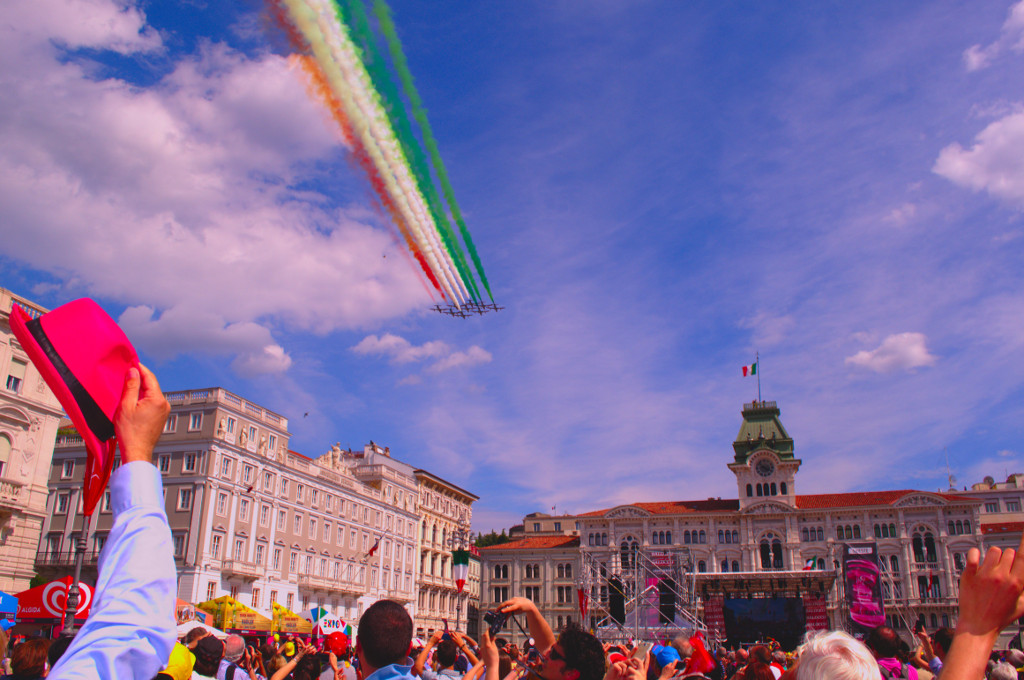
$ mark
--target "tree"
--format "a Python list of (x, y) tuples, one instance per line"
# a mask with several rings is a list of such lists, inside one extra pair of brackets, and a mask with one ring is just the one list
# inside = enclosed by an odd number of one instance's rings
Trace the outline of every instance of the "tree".
[(486, 534), (480, 534), (477, 538), (475, 544), (478, 548), (507, 543), (511, 540), (503, 528), (500, 535), (493, 530)]

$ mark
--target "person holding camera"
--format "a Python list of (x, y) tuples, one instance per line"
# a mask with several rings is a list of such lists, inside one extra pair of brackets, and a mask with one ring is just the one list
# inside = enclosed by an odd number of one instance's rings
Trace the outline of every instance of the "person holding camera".
[(526, 616), (530, 633), (541, 656), (541, 665), (535, 672), (543, 680), (602, 680), (605, 674), (605, 659), (603, 646), (597, 638), (575, 625), (568, 626), (557, 639), (535, 604), (529, 599), (522, 597), (516, 597), (502, 603), (496, 610), (501, 613), (511, 615), (522, 613)]
[[(425, 680), (461, 680), (464, 674), (454, 668), (460, 651), (467, 656), (471, 666), (476, 665), (478, 660), (461, 633), (436, 630), (418, 656), (412, 668), (413, 675), (419, 676)], [(436, 648), (433, 656), (437, 667), (435, 671), (426, 667), (427, 659), (431, 650)]]

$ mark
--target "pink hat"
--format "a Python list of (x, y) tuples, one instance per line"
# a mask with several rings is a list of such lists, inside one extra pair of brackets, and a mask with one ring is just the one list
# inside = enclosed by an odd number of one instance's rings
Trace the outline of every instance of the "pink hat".
[(13, 332), (83, 438), (88, 452), (84, 488), (84, 513), (91, 515), (105, 488), (111, 472), (116, 444), (113, 418), (120, 401), (127, 372), (131, 366), (139, 367), (139, 361), (133, 346), (114, 320), (91, 299), (83, 298), (64, 305), (33, 320), (18, 306), (12, 306), (10, 321)]

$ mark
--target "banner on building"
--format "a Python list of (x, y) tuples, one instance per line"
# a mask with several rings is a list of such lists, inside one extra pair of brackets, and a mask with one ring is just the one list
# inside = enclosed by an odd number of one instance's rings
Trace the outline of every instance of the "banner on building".
[(853, 632), (867, 634), (872, 628), (885, 623), (884, 607), (881, 590), (877, 545), (873, 543), (862, 543), (858, 544), (843, 544), (843, 579), (848, 617)]

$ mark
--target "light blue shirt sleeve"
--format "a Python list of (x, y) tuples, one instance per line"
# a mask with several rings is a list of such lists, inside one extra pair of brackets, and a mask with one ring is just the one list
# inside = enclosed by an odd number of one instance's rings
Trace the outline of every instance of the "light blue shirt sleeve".
[(88, 618), (70, 646), (48, 676), (50, 680), (110, 678), (149, 680), (165, 666), (176, 638), (174, 611), (176, 591), (176, 574), (170, 530), (166, 519), (160, 474), (153, 464), (139, 461), (124, 464), (111, 475), (110, 484), (113, 524), (99, 559), (99, 572), (94, 601)]

